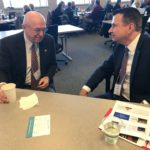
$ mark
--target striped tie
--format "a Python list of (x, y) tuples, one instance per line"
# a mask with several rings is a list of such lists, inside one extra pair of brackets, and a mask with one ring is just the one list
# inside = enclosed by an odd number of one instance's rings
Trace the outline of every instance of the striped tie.
[(37, 80), (34, 74), (35, 74), (35, 73), (38, 69), (38, 60), (36, 52), (37, 49), (35, 44), (32, 44), (31, 49), (31, 89), (36, 90), (37, 88), (38, 81)]
[(129, 55), (128, 57), (128, 51), (129, 51), (126, 47), (124, 55), (122, 62), (121, 68), (119, 74), (119, 78), (118, 83), (122, 84), (124, 80), (126, 73), (126, 71), (128, 59)]

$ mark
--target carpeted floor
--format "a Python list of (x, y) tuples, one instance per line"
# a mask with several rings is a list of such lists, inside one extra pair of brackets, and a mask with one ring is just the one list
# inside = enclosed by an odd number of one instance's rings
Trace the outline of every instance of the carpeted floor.
[[(79, 92), (81, 88), (84, 83), (97, 67), (112, 53), (112, 49), (108, 46), (104, 45), (105, 38), (100, 36), (97, 34), (91, 34), (81, 33), (83, 34), (74, 35), (69, 37), (68, 40), (68, 45), (69, 55), (74, 59), (66, 65), (65, 66), (63, 62), (58, 62), (59, 67), (60, 65), (61, 71), (57, 72), (55, 76), (55, 83), (56, 89), (58, 93), (64, 93), (69, 94), (78, 95)], [(103, 82), (95, 91), (91, 94), (89, 95), (91, 96), (102, 93), (105, 91), (105, 82)], [(61, 54), (60, 54), (56, 57), (63, 59), (65, 59), (63, 55)]]

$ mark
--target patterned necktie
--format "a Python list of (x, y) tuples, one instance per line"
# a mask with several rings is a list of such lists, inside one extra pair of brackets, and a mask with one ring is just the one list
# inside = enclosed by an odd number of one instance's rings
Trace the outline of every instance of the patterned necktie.
[(32, 44), (31, 49), (31, 89), (36, 90), (37, 88), (38, 81), (37, 80), (35, 76), (35, 74), (38, 69), (38, 60), (36, 52), (37, 49), (35, 44)]
[(119, 77), (118, 82), (120, 84), (122, 84), (125, 77), (126, 73), (127, 64), (129, 55), (128, 56), (128, 51), (129, 51), (127, 47), (125, 50), (124, 56), (122, 61), (121, 68), (119, 73)]

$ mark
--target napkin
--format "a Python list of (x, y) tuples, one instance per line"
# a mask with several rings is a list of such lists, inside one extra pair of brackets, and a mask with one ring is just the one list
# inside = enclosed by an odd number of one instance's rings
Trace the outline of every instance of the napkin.
[(34, 107), (34, 106), (39, 104), (37, 95), (34, 93), (32, 95), (25, 97), (21, 97), (19, 101), (20, 106), (18, 106), (24, 110), (29, 109), (33, 107)]

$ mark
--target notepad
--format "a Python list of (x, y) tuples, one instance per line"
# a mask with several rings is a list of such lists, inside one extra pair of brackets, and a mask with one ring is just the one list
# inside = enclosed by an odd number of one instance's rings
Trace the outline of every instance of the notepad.
[(50, 135), (50, 115), (42, 115), (40, 116), (34, 116), (30, 117), (28, 121), (28, 125), (26, 135), (27, 138), (40, 136), (49, 135)]

